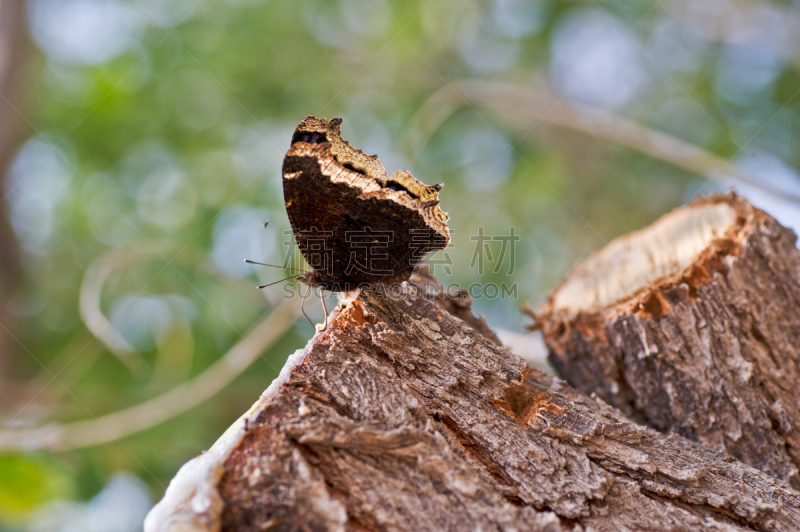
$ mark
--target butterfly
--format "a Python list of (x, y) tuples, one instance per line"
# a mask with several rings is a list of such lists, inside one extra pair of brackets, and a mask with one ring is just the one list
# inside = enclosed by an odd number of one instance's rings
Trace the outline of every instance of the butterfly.
[(407, 280), (427, 253), (445, 248), (450, 242), (447, 214), (441, 210), (438, 195), (444, 185), (426, 186), (406, 171), (398, 171), (389, 176), (376, 155), (367, 155), (352, 146), (340, 136), (341, 118), (326, 120), (308, 116), (297, 126), (283, 164), (283, 185), (285, 205), (293, 233), (299, 249), (311, 270), (294, 277), (301, 282), (324, 291), (347, 292), (369, 285), (398, 283)]

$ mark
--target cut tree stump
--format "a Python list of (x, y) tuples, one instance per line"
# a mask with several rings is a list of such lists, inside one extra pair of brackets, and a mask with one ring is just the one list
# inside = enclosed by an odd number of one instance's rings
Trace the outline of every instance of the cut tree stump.
[(578, 390), (601, 397), (633, 419), (665, 433), (677, 433), (735, 457), (798, 488), (800, 459), (800, 261), (795, 234), (736, 194), (700, 199), (667, 215), (644, 230), (623, 236), (577, 265), (534, 316), (550, 351), (550, 360), (564, 378)]
[(781, 481), (728, 456), (677, 435), (666, 435), (636, 424), (600, 400), (579, 393), (557, 378), (528, 367), (520, 358), (504, 349), (482, 320), (471, 315), (469, 299), (444, 293), (435, 280), (423, 275), (397, 286), (400, 291), (380, 296), (368, 288), (338, 307), (328, 328), (290, 358), (281, 374), (257, 402), (208, 452), (185, 464), (145, 522), (145, 531), (231, 531), (298, 530), (365, 531), (492, 530), (597, 531), (654, 530), (800, 530), (800, 493)]

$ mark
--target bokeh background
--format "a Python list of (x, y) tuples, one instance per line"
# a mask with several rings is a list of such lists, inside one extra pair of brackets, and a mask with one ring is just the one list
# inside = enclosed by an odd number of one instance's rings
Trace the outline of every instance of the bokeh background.
[[(253, 285), (281, 279), (283, 271), (244, 265), (244, 257), (283, 265), (289, 256), (299, 265), (283, 204), (280, 167), (294, 127), (305, 116), (344, 117), (343, 136), (365, 152), (378, 154), (389, 172), (406, 168), (426, 184), (443, 183), (442, 208), (451, 214), (453, 246), (433, 256), (441, 280), (467, 286), (474, 283), (516, 286), (516, 298), (476, 297), (474, 306), (522, 355), (541, 355), (535, 335), (523, 336), (522, 301), (538, 304), (579, 258), (694, 197), (734, 186), (787, 225), (800, 227), (800, 3), (756, 0), (659, 1), (447, 0), (0, 0), (0, 471), (0, 530), (133, 531), (182, 463), (206, 449), (267, 388), (289, 354), (304, 345), (314, 332), (280, 284), (260, 292)], [(518, 235), (513, 256), (496, 240), (476, 242), (479, 228), (488, 236)], [(224, 357), (239, 357), (234, 371), (213, 365)], [(317, 302), (308, 302), (312, 318), (322, 319)]]

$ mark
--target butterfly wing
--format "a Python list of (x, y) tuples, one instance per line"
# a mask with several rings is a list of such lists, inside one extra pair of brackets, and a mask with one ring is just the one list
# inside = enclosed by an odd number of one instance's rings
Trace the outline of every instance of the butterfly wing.
[(334, 291), (350, 290), (364, 283), (390, 283), (407, 279), (427, 252), (446, 247), (449, 242), (447, 215), (439, 209), (438, 192), (442, 186), (426, 186), (412, 177), (408, 172), (397, 172), (389, 178), (376, 156), (370, 156), (351, 147), (339, 134), (340, 118), (329, 121), (308, 117), (296, 128), (291, 147), (284, 160), (283, 181), (286, 208), (299, 249), (314, 272), (314, 280), (325, 288)]

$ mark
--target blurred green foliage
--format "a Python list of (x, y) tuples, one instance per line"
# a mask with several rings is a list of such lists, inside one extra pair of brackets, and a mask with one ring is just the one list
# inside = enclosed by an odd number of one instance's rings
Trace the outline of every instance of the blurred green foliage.
[(37, 455), (8, 455), (0, 457), (0, 511), (6, 520), (14, 520), (23, 518), (31, 507), (54, 498), (70, 498), (76, 495), (76, 487), (73, 478), (63, 463), (53, 458)]
[[(172, 388), (213, 363), (282, 298), (281, 286), (257, 294), (254, 283), (280, 279), (281, 271), (254, 271), (242, 264), (243, 257), (280, 264), (293, 249), (282, 197), (280, 166), (294, 126), (305, 116), (344, 117), (343, 136), (366, 153), (377, 153), (389, 172), (406, 168), (426, 184), (443, 182), (442, 208), (450, 214), (454, 242), (447, 252), (452, 260), (451, 274), (437, 269), (440, 278), (466, 286), (475, 282), (518, 283), (519, 298), (474, 301), (493, 326), (521, 332), (520, 300), (539, 302), (575, 261), (623, 232), (641, 227), (696, 194), (719, 190), (719, 185), (606, 141), (465, 104), (446, 120), (415, 159), (395, 145), (415, 112), (439, 87), (458, 79), (501, 80), (605, 109), (742, 163), (772, 179), (796, 179), (800, 107), (798, 5), (790, 3), (578, 2), (533, 1), (265, 0), (30, 0), (28, 17), (36, 53), (22, 108), (31, 128), (6, 181), (6, 207), (24, 253), (25, 278), (8, 302), (19, 344), (13, 363), (14, 378), (25, 383), (22, 401), (1, 408), (5, 427), (91, 418), (134, 404)], [(299, 318), (295, 327), (215, 399), (160, 426), (115, 443), (49, 455), (0, 456), (0, 521), (11, 519), (54, 497), (91, 498), (116, 470), (131, 471), (146, 482), (157, 500), (180, 465), (212, 444), (276, 376), (286, 357), (312, 335), (311, 325)], [(152, 258), (111, 276), (100, 301), (109, 319), (148, 364), (143, 374), (132, 373), (88, 333), (78, 311), (83, 274), (105, 251), (133, 246), (150, 250)], [(471, 268), (478, 226), (491, 235), (506, 235), (513, 226), (518, 236), (513, 273), (491, 261), (484, 272)]]

